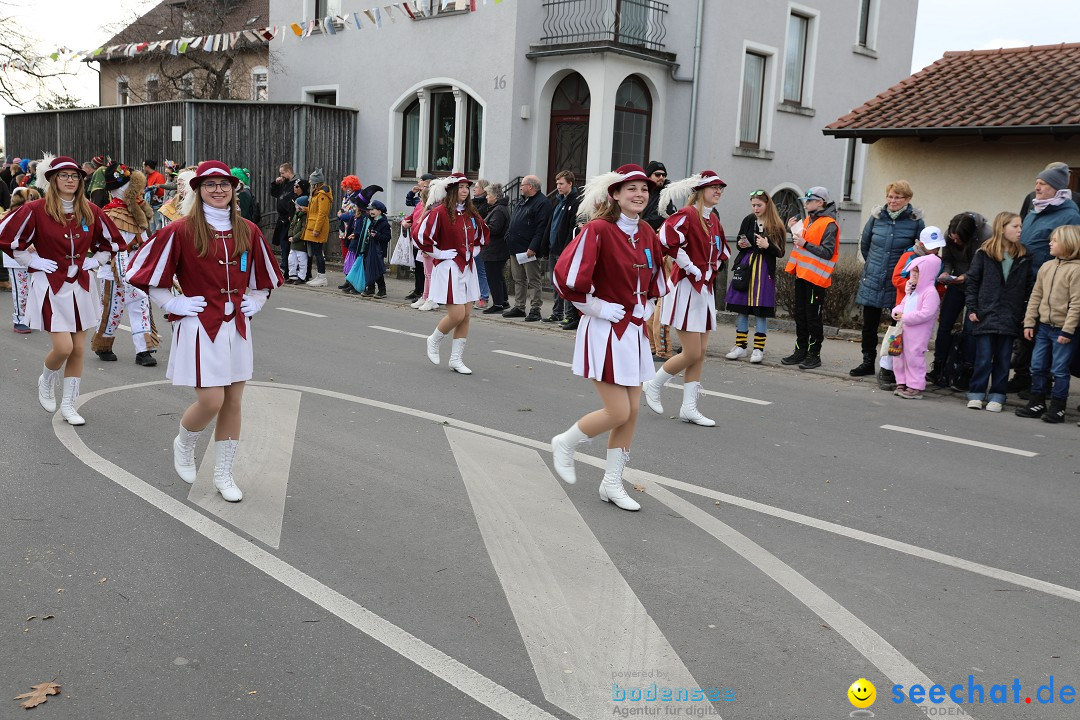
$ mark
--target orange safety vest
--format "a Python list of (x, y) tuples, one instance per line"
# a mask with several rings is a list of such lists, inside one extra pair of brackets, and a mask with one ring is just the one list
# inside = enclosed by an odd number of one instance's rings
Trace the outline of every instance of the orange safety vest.
[[(832, 284), (831, 276), (839, 255), (839, 236), (831, 259), (825, 260), (797, 246), (793, 247), (785, 271), (822, 288), (827, 288)], [(820, 216), (803, 230), (803, 237), (808, 245), (820, 245), (826, 230), (830, 224), (836, 224), (835, 220), (828, 216)]]

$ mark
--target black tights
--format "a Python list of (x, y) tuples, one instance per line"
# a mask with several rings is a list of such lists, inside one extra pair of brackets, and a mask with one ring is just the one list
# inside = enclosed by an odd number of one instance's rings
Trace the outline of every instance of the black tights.
[(307, 245), (309, 257), (313, 259), (317, 267), (317, 271), (321, 274), (325, 274), (324, 243), (308, 242)]

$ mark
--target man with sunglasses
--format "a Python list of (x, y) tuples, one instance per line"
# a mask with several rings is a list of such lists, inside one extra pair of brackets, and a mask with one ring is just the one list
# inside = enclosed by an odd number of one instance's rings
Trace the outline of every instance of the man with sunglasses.
[[(661, 162), (653, 160), (646, 166), (646, 173), (654, 184), (650, 192), (650, 196), (642, 217), (654, 230), (658, 231), (666, 219), (659, 214), (659, 199), (661, 190), (669, 184), (667, 167)], [(676, 209), (672, 208), (670, 213), (674, 213)]]

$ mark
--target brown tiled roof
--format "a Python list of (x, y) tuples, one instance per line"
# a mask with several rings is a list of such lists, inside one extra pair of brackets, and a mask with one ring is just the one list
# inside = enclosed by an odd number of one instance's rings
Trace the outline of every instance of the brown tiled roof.
[(117, 45), (176, 39), (185, 36), (258, 29), (269, 25), (269, 0), (197, 0), (190, 5), (196, 9), (212, 3), (221, 3), (231, 8), (224, 17), (220, 28), (196, 26), (193, 30), (184, 31), (182, 5), (168, 0), (163, 0), (104, 43), (105, 47)]
[(840, 137), (871, 138), (910, 135), (930, 136), (943, 135), (1062, 134), (1080, 132), (1080, 75), (1074, 71), (1080, 61), (1080, 43), (991, 50), (947, 52), (943, 58), (897, 84), (827, 126), (823, 133)]

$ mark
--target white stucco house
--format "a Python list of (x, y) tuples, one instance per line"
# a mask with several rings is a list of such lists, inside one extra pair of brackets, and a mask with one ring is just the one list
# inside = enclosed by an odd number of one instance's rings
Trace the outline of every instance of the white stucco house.
[[(476, 0), (448, 0), (421, 0), (408, 4), (416, 19), (398, 13), (397, 21), (343, 29), (275, 43), (269, 100), (319, 102), (356, 108), (360, 113), (355, 171), (362, 181), (386, 187), (388, 206), (397, 210), (418, 173), (458, 170), (501, 183), (535, 172), (550, 190), (557, 171), (571, 168), (580, 179), (628, 162), (664, 161), (673, 179), (704, 168), (715, 169), (730, 185), (719, 209), (725, 225), (736, 225), (748, 210), (749, 192), (763, 187), (788, 206), (811, 185), (828, 186), (849, 221), (844, 238), (856, 236), (864, 148), (822, 136), (822, 126), (910, 73), (917, 3), (889, 3), (878, 0), (781, 0), (751, 4), (696, 0)], [(276, 25), (336, 15), (346, 19), (370, 7), (370, 0), (270, 0), (270, 21)]]

